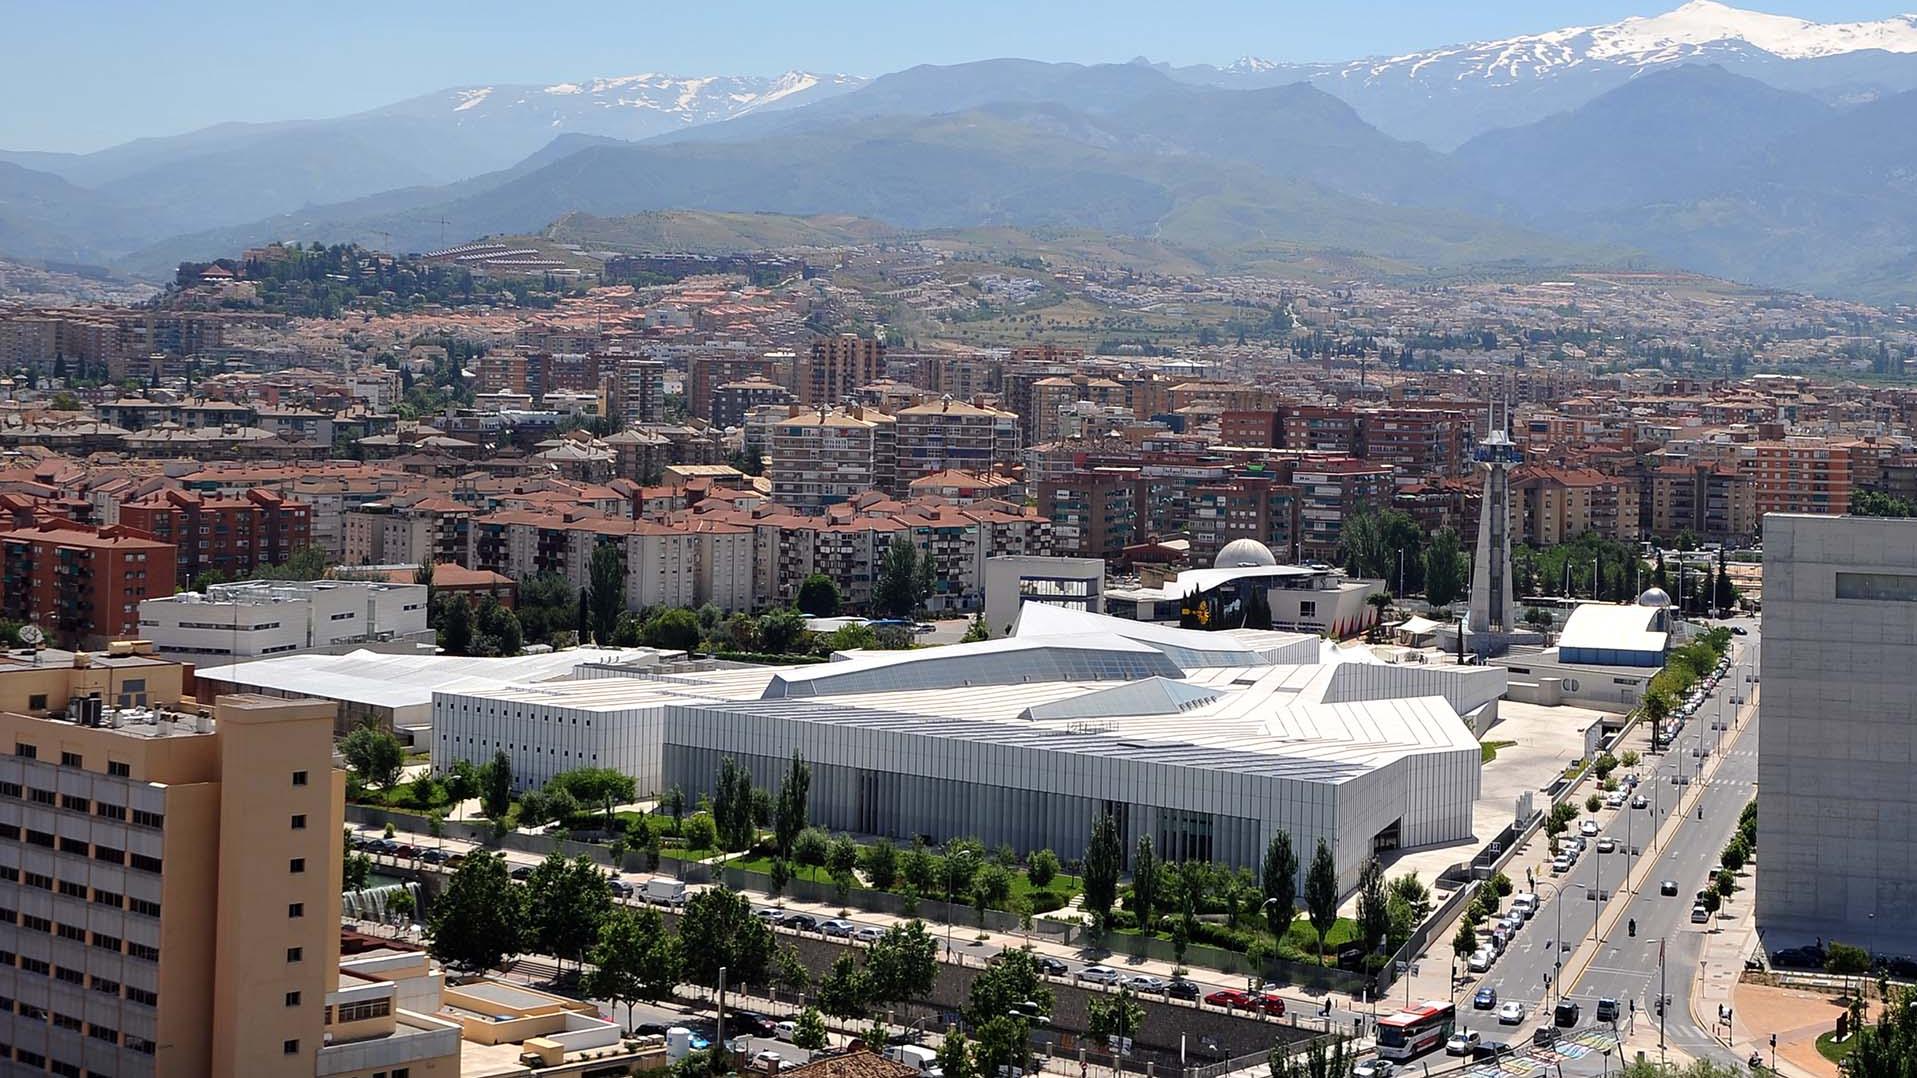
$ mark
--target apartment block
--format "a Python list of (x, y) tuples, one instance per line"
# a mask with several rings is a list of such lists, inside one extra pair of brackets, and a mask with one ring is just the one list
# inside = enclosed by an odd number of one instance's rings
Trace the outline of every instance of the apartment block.
[(1848, 512), (1853, 480), (1853, 443), (1816, 438), (1791, 437), (1781, 441), (1759, 442), (1748, 447), (1749, 455), (1742, 460), (1743, 467), (1755, 480), (1756, 512), (1759, 518), (1771, 513), (1841, 515)]
[(901, 494), (916, 479), (951, 470), (982, 472), (1011, 469), (1019, 463), (1018, 417), (1012, 413), (947, 398), (898, 410), (894, 415), (896, 466), (893, 491)]
[(1641, 533), (1645, 536), (1668, 540), (1687, 530), (1707, 542), (1745, 542), (1758, 535), (1757, 486), (1755, 477), (1726, 464), (1679, 464), (1665, 465), (1639, 471)]
[(341, 986), (339, 955), (344, 774), (331, 768), (334, 704), (230, 695), (208, 712), (84, 710), (57, 718), (0, 713), (0, 743), (12, 746), (0, 763), (0, 979), (8, 1002), (0, 1014), (0, 1036), (14, 1073), (211, 1076), (296, 1075), (457, 1074), (459, 1026), (401, 1010), (392, 987)]
[(1048, 479), (1038, 483), (1038, 513), (1052, 522), (1057, 555), (1080, 558), (1117, 559), (1126, 547), (1147, 539), (1148, 516), (1142, 522), (1139, 505), (1139, 482), (1136, 473), (1088, 471), (1056, 479)]
[(688, 412), (692, 417), (712, 420), (719, 426), (738, 424), (719, 424), (714, 415), (714, 396), (719, 387), (734, 382), (760, 380), (784, 385), (792, 376), (792, 370), (782, 369), (780, 359), (771, 355), (717, 352), (694, 354), (687, 361), (687, 380), (686, 391)]
[(706, 415), (716, 427), (727, 429), (744, 426), (747, 415), (757, 408), (790, 404), (793, 399), (789, 390), (760, 376), (728, 382), (710, 391)]
[(809, 405), (836, 405), (854, 397), (858, 387), (885, 378), (885, 348), (881, 341), (845, 334), (815, 340), (809, 352), (797, 360), (794, 391), (799, 403)]
[(1392, 468), (1356, 460), (1326, 460), (1299, 463), (1293, 474), (1293, 482), (1299, 492), (1298, 557), (1304, 561), (1337, 562), (1339, 558), (1343, 521), (1362, 503), (1378, 508), (1389, 507), (1393, 495), (1394, 473)]
[(1228, 482), (1199, 486), (1192, 492), (1188, 531), (1193, 564), (1210, 565), (1225, 546), (1237, 539), (1251, 539), (1267, 547), (1281, 559), (1296, 561), (1299, 501), (1297, 488), (1268, 476), (1238, 476)]
[(767, 468), (775, 501), (803, 512), (815, 512), (869, 490), (893, 491), (897, 466), (895, 424), (891, 417), (855, 407), (852, 411), (804, 410), (771, 426)]
[(1363, 429), (1361, 419), (1355, 411), (1342, 408), (1307, 405), (1284, 407), (1282, 419), (1282, 448), (1304, 450), (1358, 457), (1363, 448)]
[(1375, 464), (1390, 465), (1404, 476), (1460, 477), (1467, 473), (1467, 451), (1471, 442), (1472, 418), (1468, 412), (1452, 409), (1422, 408), (1392, 408), (1366, 411), (1359, 416), (1363, 440), (1363, 459)]
[(1125, 388), (1113, 379), (1079, 374), (1045, 377), (1030, 381), (1026, 391), (1030, 415), (1025, 425), (1031, 444), (1052, 442), (1065, 435), (1066, 415), (1082, 402), (1100, 409), (1130, 409)]
[(1611, 476), (1591, 469), (1565, 469), (1536, 466), (1521, 466), (1513, 471), (1511, 485), (1515, 533), (1522, 541), (1538, 545), (1555, 545), (1589, 532), (1610, 540), (1632, 542), (1640, 538), (1639, 484), (1630, 477)]
[(150, 596), (172, 594), (176, 586), (176, 547), (123, 524), (97, 528), (64, 521), (51, 521), (37, 526), (0, 532), (0, 614), (10, 620), (37, 625), (56, 646), (96, 646), (110, 640), (138, 636), (137, 603)]
[(297, 551), (312, 544), (311, 508), (272, 489), (249, 489), (239, 498), (226, 499), (171, 489), (148, 499), (124, 503), (120, 508), (120, 522), (178, 547), (177, 582), (183, 588), (205, 572), (231, 578), (263, 567), (283, 564)]
[(467, 553), (469, 527), (476, 508), (442, 496), (429, 496), (407, 503), (396, 501), (371, 503), (343, 514), (344, 539), (342, 565), (432, 564), (462, 561)]
[(658, 423), (665, 419), (665, 364), (661, 360), (627, 356), (601, 356), (601, 369), (612, 371), (612, 402), (607, 413), (625, 424)]

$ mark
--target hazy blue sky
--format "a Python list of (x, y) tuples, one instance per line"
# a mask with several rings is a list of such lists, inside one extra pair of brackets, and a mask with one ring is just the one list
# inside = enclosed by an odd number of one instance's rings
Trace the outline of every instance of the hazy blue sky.
[[(796, 69), (875, 75), (919, 63), (949, 63), (999, 56), (1081, 61), (1122, 61), (1141, 55), (1176, 63), (1227, 62), (1247, 53), (1282, 60), (1341, 59), (1611, 20), (1670, 9), (1680, 0), (1220, 0), (942, 0), (936, 4), (909, 0), (621, 0), (497, 0), (283, 3), (278, 0), (0, 0), (0, 23), (9, 38), (0, 75), (0, 148), (86, 150), (145, 135), (174, 133), (225, 120), (270, 120), (343, 114), (453, 85), (570, 80), (650, 71), (679, 74), (770, 73)], [(1749, 7), (1821, 20), (1882, 18), (1909, 6), (1909, 0), (1767, 0)]]

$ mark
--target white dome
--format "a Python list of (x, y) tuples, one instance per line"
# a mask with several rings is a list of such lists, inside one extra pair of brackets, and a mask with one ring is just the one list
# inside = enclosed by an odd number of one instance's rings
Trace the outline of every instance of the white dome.
[(1637, 600), (1638, 605), (1648, 607), (1669, 607), (1672, 602), (1671, 597), (1661, 588), (1653, 587), (1644, 591)]
[(1275, 557), (1267, 546), (1253, 539), (1241, 538), (1232, 541), (1219, 551), (1214, 560), (1214, 568), (1244, 568), (1273, 566), (1277, 564)]

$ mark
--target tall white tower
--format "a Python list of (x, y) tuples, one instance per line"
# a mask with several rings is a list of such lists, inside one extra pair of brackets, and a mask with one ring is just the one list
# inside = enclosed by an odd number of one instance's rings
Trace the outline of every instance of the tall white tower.
[(1509, 635), (1516, 629), (1516, 608), (1512, 578), (1511, 509), (1509, 483), (1509, 469), (1522, 460), (1521, 451), (1508, 437), (1508, 402), (1500, 420), (1496, 401), (1490, 405), (1487, 436), (1474, 450), (1474, 459), (1486, 467), (1478, 535), (1475, 550), (1467, 631), (1474, 650), (1482, 654), (1502, 653), (1508, 644)]

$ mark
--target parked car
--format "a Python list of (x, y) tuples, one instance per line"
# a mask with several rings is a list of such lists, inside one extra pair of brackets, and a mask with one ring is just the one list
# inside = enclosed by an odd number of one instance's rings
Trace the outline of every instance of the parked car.
[(1512, 1000), (1499, 1005), (1497, 1012), (1498, 1021), (1502, 1025), (1517, 1025), (1523, 1023), (1526, 1013), (1524, 1004), (1518, 1001)]
[(1248, 994), (1242, 991), (1233, 989), (1221, 989), (1210, 993), (1204, 996), (1203, 1002), (1211, 1005), (1233, 1009), (1250, 1009), (1252, 1005), (1252, 999)]
[(1481, 1040), (1481, 1035), (1475, 1031), (1464, 1030), (1460, 1029), (1453, 1033), (1446, 1042), (1445, 1049), (1448, 1055), (1473, 1055)]
[(775, 1024), (774, 1037), (779, 1040), (789, 1042), (793, 1041), (797, 1031), (797, 1022), (790, 1020), (783, 1020)]
[(1496, 989), (1489, 986), (1485, 986), (1478, 989), (1473, 998), (1473, 1009), (1486, 1010), (1497, 1008), (1498, 1000)]
[(822, 935), (840, 938), (850, 938), (858, 926), (847, 920), (834, 918), (827, 920), (819, 924), (818, 929)]
[(1077, 979), (1100, 984), (1116, 984), (1122, 979), (1119, 971), (1110, 967), (1099, 965), (1085, 966), (1077, 972)]
[(1254, 1007), (1273, 1017), (1282, 1017), (1285, 1013), (1285, 1002), (1276, 992), (1266, 991), (1252, 997)]
[(1168, 988), (1170, 983), (1167, 979), (1153, 975), (1145, 974), (1124, 977), (1121, 982), (1123, 986), (1135, 992), (1161, 994)]
[(762, 1014), (752, 1011), (735, 1011), (728, 1014), (729, 1027), (749, 1036), (773, 1036), (777, 1030), (775, 1021)]
[(522, 865), (513, 868), (509, 874), (511, 879), (523, 881), (529, 879), (533, 871), (531, 867)]
[(1710, 910), (1701, 902), (1694, 905), (1691, 910), (1690, 921), (1696, 924), (1707, 924), (1710, 919)]
[(1495, 956), (1488, 948), (1481, 947), (1470, 955), (1467, 965), (1470, 972), (1477, 973), (1487, 972), (1492, 964)]
[(1616, 841), (1609, 836), (1600, 838), (1597, 844), (1597, 849), (1600, 854), (1616, 852), (1617, 846)]
[(1395, 1065), (1389, 1061), (1374, 1057), (1360, 1062), (1353, 1070), (1354, 1078), (1392, 1078), (1396, 1071)]
[(808, 932), (817, 931), (819, 923), (816, 917), (802, 912), (792, 912), (787, 914), (776, 923), (784, 927), (800, 931)]
[(1035, 960), (1035, 964), (1042, 973), (1053, 976), (1065, 976), (1069, 971), (1069, 966), (1063, 961), (1055, 957), (1047, 955), (1040, 955)]
[(1594, 837), (1599, 833), (1600, 827), (1597, 821), (1589, 818), (1580, 821), (1578, 828), (1579, 834), (1586, 837)]
[(862, 943), (873, 943), (883, 937), (885, 931), (877, 926), (863, 925), (855, 928), (852, 934), (852, 938)]
[(1625, 803), (1626, 797), (1625, 793), (1621, 789), (1610, 793), (1604, 798), (1604, 803), (1607, 807), (1615, 809), (1620, 807)]
[(1202, 991), (1198, 984), (1183, 978), (1172, 978), (1166, 990), (1167, 997), (1190, 1001), (1195, 1001), (1200, 998)]
[(778, 924), (783, 915), (783, 911), (773, 907), (761, 907), (754, 910), (754, 916), (761, 921), (770, 925)]

